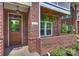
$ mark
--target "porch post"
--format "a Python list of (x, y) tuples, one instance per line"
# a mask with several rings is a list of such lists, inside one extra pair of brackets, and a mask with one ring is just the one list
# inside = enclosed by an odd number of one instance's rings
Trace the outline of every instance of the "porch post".
[(3, 4), (4, 3), (0, 2), (0, 56), (3, 56), (4, 54), (4, 42), (3, 44), (4, 40), (4, 38), (3, 31), (4, 33), (3, 24)]
[(71, 8), (71, 12), (72, 18), (71, 17), (73, 27), (77, 32), (77, 25), (76, 27), (77, 23), (76, 25), (77, 21), (76, 23), (77, 17), (77, 5), (75, 5)]
[(58, 17), (57, 21), (58, 25), (56, 26), (58, 26), (57, 31), (58, 29), (58, 35), (62, 34), (61, 33), (61, 17), (62, 16)]
[(74, 26), (75, 24), (74, 28), (75, 26), (76, 33), (78, 33), (78, 29), (77, 18), (77, 5), (75, 5), (75, 19), (74, 20), (75, 22)]
[(32, 51), (36, 51), (36, 43), (39, 36), (39, 3), (35, 2), (33, 2), (31, 7), (30, 7), (28, 21), (28, 42), (29, 50)]

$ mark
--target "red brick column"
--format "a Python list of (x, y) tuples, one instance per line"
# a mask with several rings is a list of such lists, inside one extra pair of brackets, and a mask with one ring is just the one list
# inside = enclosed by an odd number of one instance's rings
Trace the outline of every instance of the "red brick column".
[(36, 49), (36, 41), (39, 36), (39, 3), (37, 2), (33, 2), (31, 7), (30, 7), (28, 21), (28, 42), (29, 50), (31, 51), (35, 51)]
[(3, 46), (3, 41), (4, 37), (3, 32), (3, 3), (0, 3), (0, 56), (2, 56), (4, 51)]

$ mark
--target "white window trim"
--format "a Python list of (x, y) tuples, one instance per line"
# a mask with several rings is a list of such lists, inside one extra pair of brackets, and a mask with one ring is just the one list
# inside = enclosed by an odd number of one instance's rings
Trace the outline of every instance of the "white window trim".
[[(41, 37), (52, 36), (53, 34), (53, 22), (47, 21), (42, 21), (40, 22), (45, 22), (45, 32), (44, 30), (45, 35), (41, 35), (41, 32), (40, 35)], [(47, 28), (46, 30), (47, 23), (51, 23), (51, 34), (50, 35), (46, 35), (46, 32)], [(41, 25), (40, 27), (40, 33), (41, 31)]]
[(41, 12), (40, 6), (40, 2), (39, 4), (39, 39), (41, 36), (40, 35), (40, 31), (41, 23), (40, 25), (41, 17), (40, 19), (41, 14), (40, 16), (41, 13), (40, 10)]

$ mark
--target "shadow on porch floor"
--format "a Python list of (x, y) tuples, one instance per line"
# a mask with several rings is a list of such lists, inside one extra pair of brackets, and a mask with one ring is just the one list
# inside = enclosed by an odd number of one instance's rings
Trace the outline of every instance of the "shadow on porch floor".
[(34, 52), (30, 53), (28, 49), (28, 46), (17, 46), (19, 47), (14, 47), (6, 48), (5, 51), (5, 56), (41, 56), (36, 52)]

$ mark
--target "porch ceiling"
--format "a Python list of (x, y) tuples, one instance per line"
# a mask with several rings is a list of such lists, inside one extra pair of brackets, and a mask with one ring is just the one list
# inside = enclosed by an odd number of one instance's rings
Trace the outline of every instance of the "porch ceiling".
[(41, 7), (41, 13), (43, 14), (52, 15), (57, 17), (62, 16), (67, 14), (65, 14), (61, 13), (50, 9), (43, 7)]

